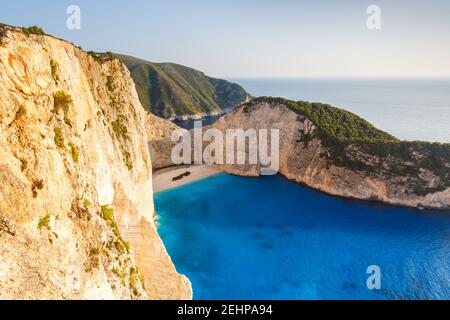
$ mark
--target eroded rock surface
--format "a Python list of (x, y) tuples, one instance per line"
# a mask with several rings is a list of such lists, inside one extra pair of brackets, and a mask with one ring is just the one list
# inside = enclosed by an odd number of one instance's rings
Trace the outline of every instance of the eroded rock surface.
[[(346, 143), (338, 143), (334, 146), (325, 143), (317, 125), (301, 112), (297, 112), (283, 103), (281, 99), (262, 98), (246, 104), (221, 118), (210, 127), (221, 130), (225, 134), (225, 129), (280, 129), (280, 167), (279, 172), (287, 178), (333, 195), (357, 199), (382, 201), (386, 203), (413, 207), (450, 208), (450, 145), (410, 142), (368, 143), (364, 142)], [(248, 165), (222, 165), (222, 170), (233, 174), (258, 176), (260, 166)]]
[(126, 67), (117, 59), (107, 56), (102, 57), (89, 55), (71, 44), (49, 36), (25, 34), (16, 28), (2, 26), (0, 30), (0, 239), (0, 298), (13, 299), (187, 299), (192, 296), (189, 280), (177, 273), (157, 233), (153, 219), (152, 165), (148, 149), (144, 110), (141, 106), (132, 80)]

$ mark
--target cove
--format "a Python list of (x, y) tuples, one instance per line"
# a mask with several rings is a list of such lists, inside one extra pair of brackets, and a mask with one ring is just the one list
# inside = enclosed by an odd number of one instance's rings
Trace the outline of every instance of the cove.
[[(254, 178), (240, 177), (222, 174), (169, 190), (155, 194), (155, 203), (158, 213), (159, 233), (178, 271), (188, 277), (193, 285), (194, 299), (450, 299), (450, 211), (421, 211), (369, 202), (349, 200), (330, 196), (289, 181), (279, 175)], [(367, 268), (373, 265), (379, 266), (381, 273), (381, 289), (369, 290), (367, 286)]]

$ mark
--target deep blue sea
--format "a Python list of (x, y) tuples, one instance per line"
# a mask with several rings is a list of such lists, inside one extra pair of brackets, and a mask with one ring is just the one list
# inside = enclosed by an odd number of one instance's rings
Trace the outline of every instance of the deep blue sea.
[[(154, 195), (159, 217), (159, 232), (179, 272), (188, 276), (193, 285), (194, 299), (450, 299), (450, 212), (422, 211), (367, 202), (348, 200), (330, 196), (289, 181), (280, 176), (248, 178), (223, 174)], [(381, 290), (371, 290), (367, 289), (367, 267), (375, 264), (381, 268)]]
[(430, 78), (406, 79), (337, 79), (230, 79), (241, 85), (253, 96), (277, 96), (295, 100), (301, 100), (326, 103), (351, 111), (371, 122), (377, 127), (390, 133), (403, 140), (418, 140), (444, 142), (450, 142), (450, 79), (434, 79)]

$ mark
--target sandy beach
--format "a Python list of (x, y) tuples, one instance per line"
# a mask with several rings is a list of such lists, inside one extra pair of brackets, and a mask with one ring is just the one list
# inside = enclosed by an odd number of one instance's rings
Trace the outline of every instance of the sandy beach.
[[(194, 166), (183, 166), (171, 168), (160, 170), (154, 173), (153, 178), (153, 186), (154, 192), (158, 192), (170, 189), (205, 178), (219, 174), (221, 172), (216, 166), (212, 165), (196, 165)], [(174, 181), (174, 178), (179, 180)]]

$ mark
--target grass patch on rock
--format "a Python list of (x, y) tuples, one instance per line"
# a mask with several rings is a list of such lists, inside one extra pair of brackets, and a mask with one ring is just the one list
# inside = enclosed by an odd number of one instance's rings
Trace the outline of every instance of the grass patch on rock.
[(58, 114), (59, 110), (63, 110), (63, 111), (65, 115), (68, 113), (69, 109), (73, 102), (71, 95), (62, 90), (58, 90), (54, 95), (54, 107), (53, 112)]
[(47, 228), (45, 229), (50, 230), (50, 218), (51, 218), (49, 213), (47, 212), (45, 216), (40, 219), (38, 225), (38, 229), (41, 230), (43, 228)]
[(25, 117), (27, 114), (27, 110), (25, 106), (24, 105), (20, 105), (18, 110), (16, 114), (16, 119), (19, 119)]
[(75, 163), (77, 163), (79, 159), (80, 148), (72, 142), (69, 142), (68, 144), (70, 148), (72, 158)]
[(23, 27), (22, 29), (21, 27), (22, 32), (28, 36), (32, 34), (35, 35), (44, 35), (46, 34), (42, 28), (35, 25), (34, 25), (27, 28)]
[(96, 62), (101, 63), (102, 63), (113, 60), (115, 57), (113, 53), (111, 52), (101, 53), (97, 53), (93, 51), (88, 51), (87, 54), (93, 58)]
[(129, 243), (123, 239), (120, 233), (120, 231), (114, 217), (114, 210), (108, 206), (103, 205), (105, 206), (101, 206), (101, 210), (99, 214), (106, 222), (109, 227), (110, 227), (114, 234), (118, 239), (119, 240), (114, 243), (115, 248), (120, 252), (130, 252), (131, 248)]
[(114, 80), (112, 76), (108, 76), (107, 79), (106, 86), (109, 92), (114, 92), (115, 88), (116, 88), (114, 82)]
[(127, 127), (126, 127), (121, 118), (118, 119), (112, 122), (112, 128), (117, 137), (120, 137), (124, 139), (125, 140), (129, 140), (128, 131)]
[(92, 202), (85, 198), (83, 201), (83, 204), (85, 208), (91, 208), (93, 206)]
[(58, 71), (58, 64), (52, 58), (50, 61), (51, 74), (53, 79), (57, 84), (59, 81), (59, 77), (57, 73)]
[(65, 142), (63, 134), (61, 128), (57, 127), (55, 128), (54, 129), (54, 141), (56, 146), (62, 149), (65, 149)]

